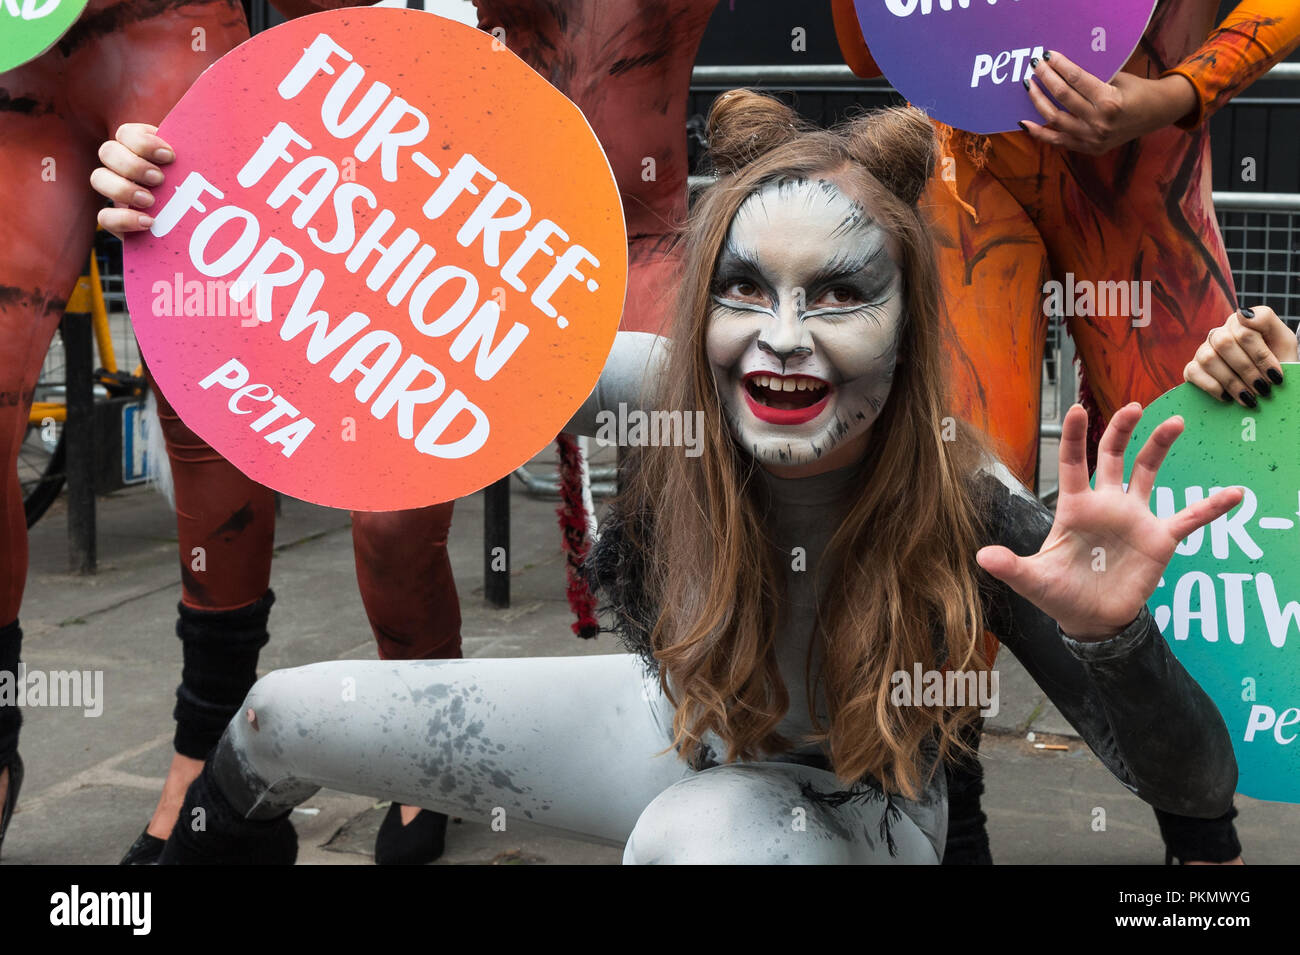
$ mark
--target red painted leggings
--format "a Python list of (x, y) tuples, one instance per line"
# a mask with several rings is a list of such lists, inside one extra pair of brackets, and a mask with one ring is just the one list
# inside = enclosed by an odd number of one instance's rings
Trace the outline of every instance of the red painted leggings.
[(78, 22), (52, 50), (28, 64), (0, 75), (0, 199), (8, 213), (0, 232), (0, 468), (0, 627), (18, 617), (27, 568), (27, 534), (15, 463), (25, 435), (28, 408), (43, 359), (77, 277), (86, 269), (100, 201), (88, 184), (89, 173), (98, 164), (97, 149), (125, 121), (158, 123), (205, 67), (249, 35), (242, 10), (237, 0), (140, 0), (130, 4), (92, 0)]
[[(156, 388), (161, 423), (174, 476), (183, 603), (198, 610), (221, 611), (244, 607), (261, 598), (269, 587), (275, 523), (274, 492), (246, 477), (198, 437), (177, 416)], [(359, 590), (383, 660), (460, 657), (460, 611), (446, 544), (454, 505), (448, 503), (404, 512), (353, 512), (353, 537)]]

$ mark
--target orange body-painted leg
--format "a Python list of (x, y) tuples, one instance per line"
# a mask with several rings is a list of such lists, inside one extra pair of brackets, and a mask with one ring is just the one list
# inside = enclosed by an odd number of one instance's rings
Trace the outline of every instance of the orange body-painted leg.
[(1182, 370), (1206, 335), (1236, 307), (1233, 281), (1210, 198), (1209, 134), (1203, 129), (1189, 133), (1170, 126), (1095, 158), (1035, 145), (1027, 137), (995, 136), (989, 168), (1029, 212), (1047, 245), (1053, 279), (1065, 284), (1071, 275), (1075, 283), (1134, 282), (1150, 291), (1150, 315), (1137, 316), (1131, 304), (1123, 314), (1077, 315), (1066, 319), (1094, 396), (1105, 419), (1130, 400), (1146, 403), (1182, 382)]
[(947, 166), (966, 202), (973, 207), (979, 221), (955, 201), (942, 178), (933, 179), (921, 204), (933, 225), (948, 322), (949, 392), (956, 404), (955, 414), (984, 429), (1007, 466), (1027, 485), (1033, 486), (1037, 460), (1041, 373), (1047, 320), (1041, 306), (1041, 288), (1047, 274), (1046, 255), (1041, 238), (1019, 205), (988, 172), (978, 170), (959, 149)]

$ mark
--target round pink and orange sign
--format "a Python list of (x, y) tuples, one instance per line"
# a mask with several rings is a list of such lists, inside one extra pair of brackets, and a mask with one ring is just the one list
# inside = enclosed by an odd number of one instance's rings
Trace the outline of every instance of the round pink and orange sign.
[(178, 156), (155, 193), (154, 226), (126, 243), (127, 295), (136, 332), (154, 379), (185, 423), (250, 477), (294, 497), (335, 507), (376, 511), (417, 507), (462, 497), (510, 473), (553, 439), (592, 389), (617, 332), (627, 277), (626, 238), (618, 190), (607, 159), (579, 109), (490, 35), (428, 13), (380, 8), (336, 11), (301, 18), (251, 39), (206, 71), (159, 128)]

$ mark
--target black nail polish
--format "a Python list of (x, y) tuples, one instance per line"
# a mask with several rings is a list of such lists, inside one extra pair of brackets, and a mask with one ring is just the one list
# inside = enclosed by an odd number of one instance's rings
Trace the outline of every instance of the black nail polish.
[(1050, 60), (1050, 51), (1044, 51), (1043, 58), (1045, 61)]
[(1254, 395), (1247, 391), (1243, 391), (1240, 395), (1240, 399), (1248, 408), (1255, 409), (1258, 407), (1258, 403)]
[(1269, 368), (1267, 372), (1268, 376), (1275, 385), (1281, 385), (1283, 382), (1283, 374), (1276, 369)]
[(1232, 397), (1228, 391), (1224, 390), (1221, 395), (1221, 400), (1228, 402), (1232, 402)]
[(1242, 307), (1238, 309), (1242, 317), (1249, 319), (1255, 318), (1253, 310), (1249, 308)]
[(1269, 397), (1271, 394), (1271, 386), (1262, 378), (1255, 380), (1254, 385), (1255, 391), (1262, 397)]
[(1036, 58), (1031, 58), (1029, 62), (1030, 62), (1031, 69), (1036, 69), (1036, 68), (1040, 61)]
[(1022, 131), (1029, 132), (1028, 127), (1024, 121), (1018, 121), (1018, 124)]
[(1026, 76), (1023, 81), (1024, 88), (1028, 91), (1030, 88), (1030, 77)]

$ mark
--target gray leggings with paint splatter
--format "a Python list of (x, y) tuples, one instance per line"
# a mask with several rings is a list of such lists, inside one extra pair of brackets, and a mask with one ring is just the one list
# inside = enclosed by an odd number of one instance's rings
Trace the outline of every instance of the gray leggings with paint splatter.
[(384, 798), (485, 822), (522, 819), (586, 838), (624, 844), (627, 863), (936, 863), (942, 853), (947, 800), (940, 792), (925, 806), (896, 799), (889, 830), (896, 851), (891, 855), (880, 835), (886, 803), (873, 795), (836, 806), (809, 796), (844, 789), (828, 771), (788, 762), (739, 763), (694, 772), (669, 749), (671, 708), (636, 657), (621, 654), (583, 657), (417, 661), (335, 661), (273, 672), (256, 683), (211, 760), (224, 796), (247, 818), (269, 819), (306, 800), (320, 787)]

